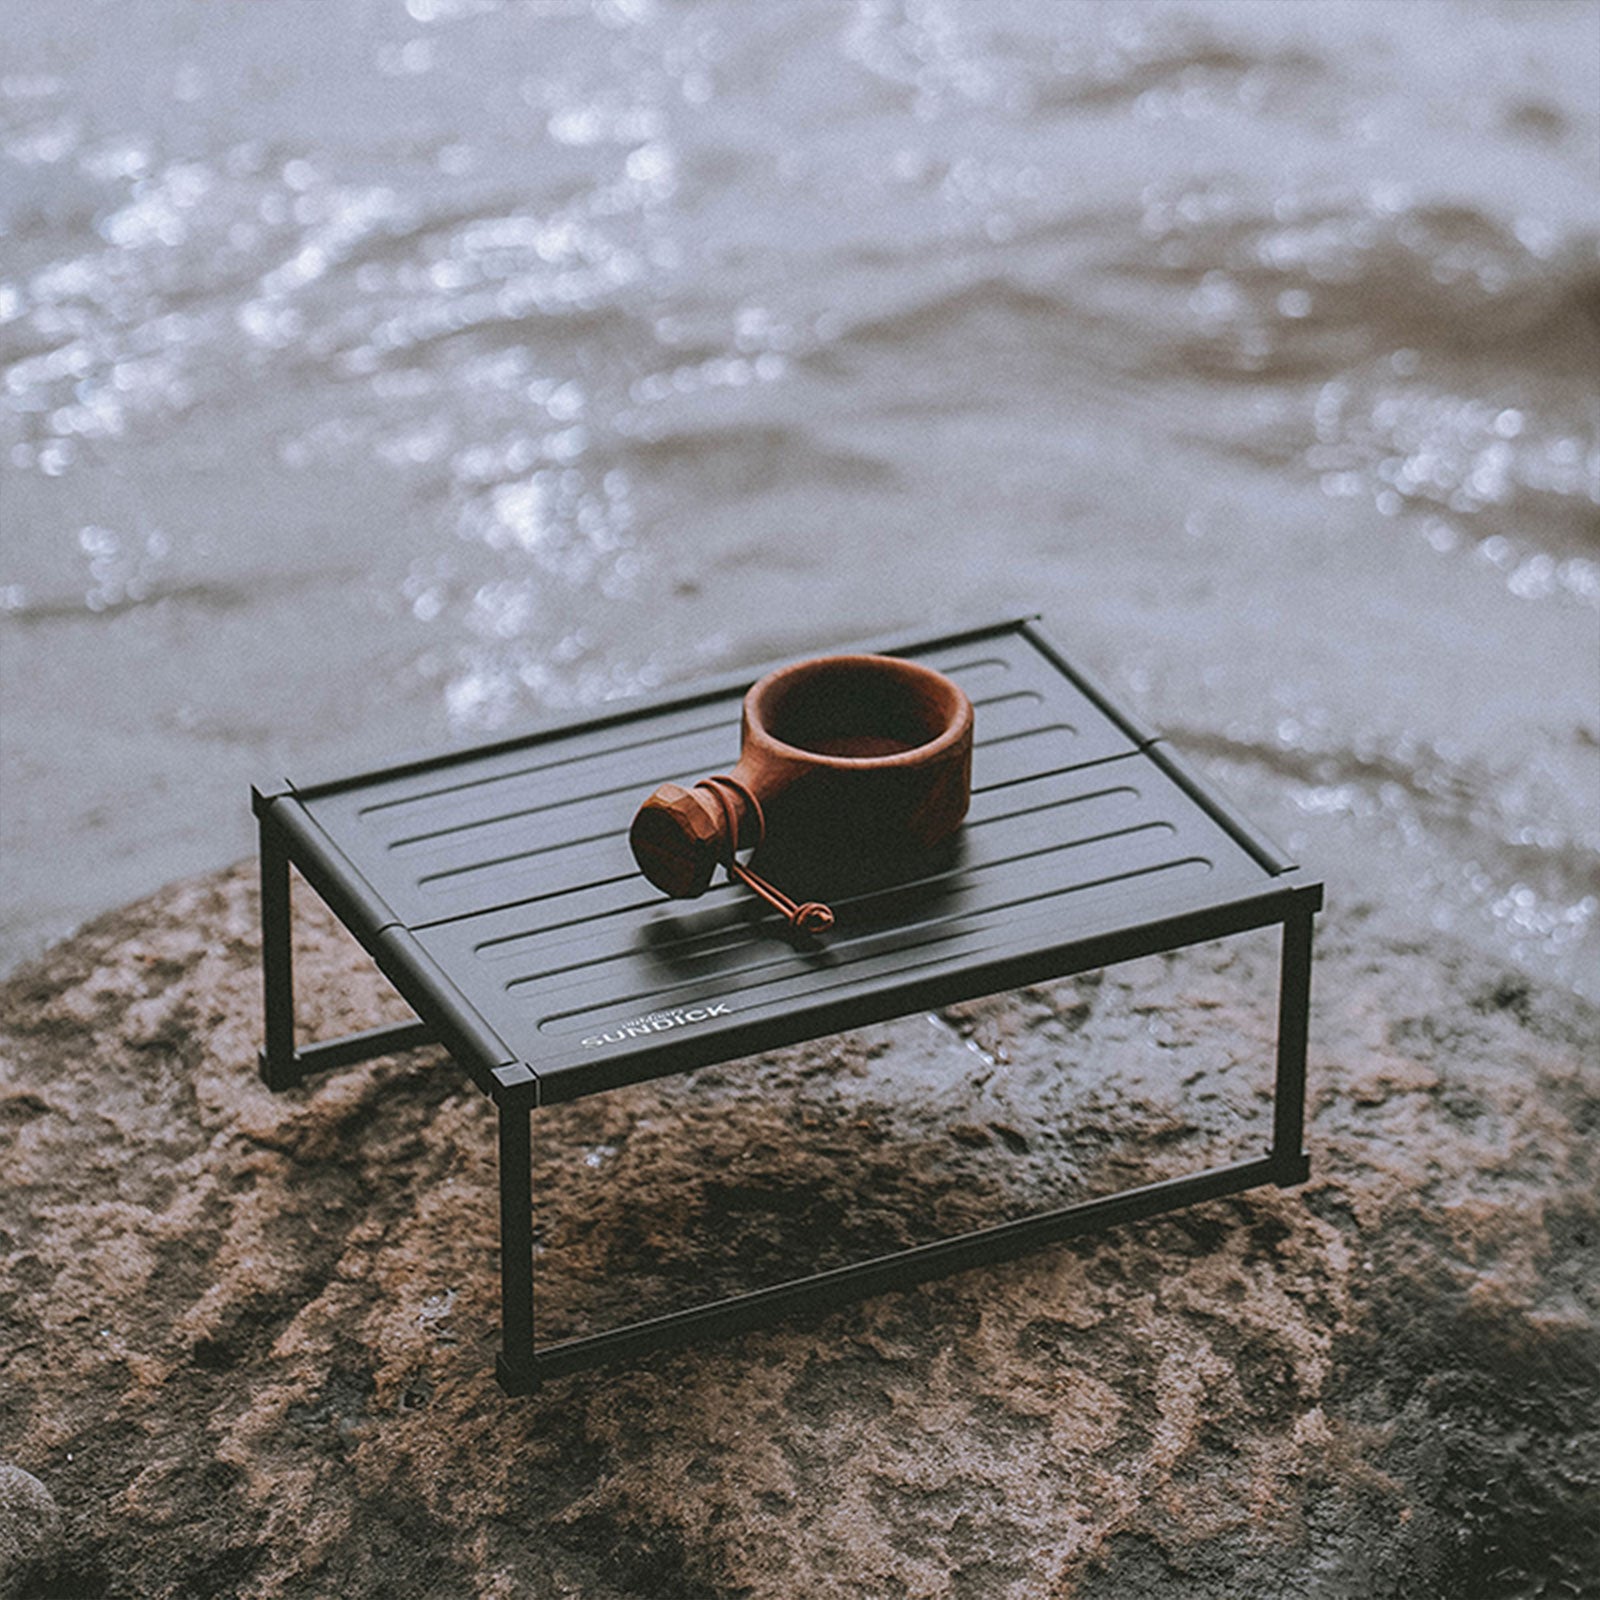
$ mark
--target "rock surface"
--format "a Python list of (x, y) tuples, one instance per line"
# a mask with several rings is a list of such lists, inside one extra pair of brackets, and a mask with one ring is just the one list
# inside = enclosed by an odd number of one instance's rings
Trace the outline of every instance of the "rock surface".
[(48, 1490), (35, 1477), (10, 1463), (0, 1462), (0, 1600), (11, 1600), (43, 1572), (55, 1554), (59, 1540), (61, 1520), (59, 1510)]
[[(577, 1375), (513, 1402), (494, 1388), (497, 1236), (490, 1108), (436, 1050), (347, 1070), (275, 1098), (253, 1076), (259, 1001), (253, 877), (240, 867), (102, 919), (0, 991), (0, 1452), (46, 1484), (65, 1514), (65, 1547), (26, 1592), (67, 1597), (514, 1596), (1127, 1600), (1128, 1596), (1497, 1597), (1592, 1594), (1600, 1555), (1600, 1218), (1593, 1161), (1600, 1108), (1596, 1013), (1472, 954), (1348, 910), (1321, 919), (1316, 974), (1310, 1184), (1255, 1193), (628, 1371)], [(535, 1122), (541, 1317), (552, 1335), (1262, 1148), (1267, 1127), (1276, 941), (1258, 934), (559, 1108)], [(405, 1014), (366, 961), (302, 889), (297, 952), (304, 1033), (319, 1038)]]

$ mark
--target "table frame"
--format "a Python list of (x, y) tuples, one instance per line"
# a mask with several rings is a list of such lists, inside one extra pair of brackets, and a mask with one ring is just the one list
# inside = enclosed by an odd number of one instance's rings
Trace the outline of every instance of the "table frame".
[[(1259, 928), (1281, 927), (1272, 1139), (1265, 1154), (1028, 1216), (536, 1349), (532, 1200), (532, 1117), (540, 1107), (538, 1078), (473, 1017), (454, 1004), (413, 939), (392, 924), (372, 933), (360, 876), (315, 827), (292, 786), (277, 784), (253, 789), (260, 845), (264, 1044), (258, 1059), (261, 1078), (274, 1092), (295, 1088), (311, 1075), (425, 1045), (442, 1045), (491, 1097), (497, 1107), (502, 1319), (496, 1378), (508, 1396), (535, 1392), (542, 1380), (603, 1363), (631, 1361), (653, 1351), (691, 1345), (1024, 1254), (1041, 1246), (1267, 1185), (1293, 1187), (1309, 1177), (1304, 1128), (1314, 918), (1322, 905), (1322, 888), (1282, 862), (1269, 889), (1257, 896), (1107, 934), (1063, 942), (897, 991), (896, 1016), (1065, 977)], [(419, 1016), (415, 1022), (377, 1028), (325, 1042), (296, 1045), (292, 936), (291, 865), (354, 933)], [(1245, 825), (1167, 754), (1161, 760), (1197, 800), (1244, 829)], [(876, 1013), (841, 1016), (828, 1033), (886, 1016)]]

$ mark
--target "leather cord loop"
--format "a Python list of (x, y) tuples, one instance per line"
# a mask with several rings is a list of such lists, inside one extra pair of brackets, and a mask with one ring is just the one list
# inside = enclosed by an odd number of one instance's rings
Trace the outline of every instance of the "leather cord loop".
[(797, 903), (737, 860), (739, 814), (734, 802), (736, 798), (743, 801), (754, 821), (755, 836), (751, 848), (758, 848), (765, 838), (766, 828), (764, 813), (755, 795), (742, 784), (726, 775), (714, 775), (699, 782), (696, 787), (704, 790), (716, 800), (722, 816), (722, 835), (725, 845), (722, 861), (731, 880), (739, 881), (784, 916), (792, 927), (809, 934), (821, 933), (832, 927), (835, 919), (830, 907), (816, 902)]

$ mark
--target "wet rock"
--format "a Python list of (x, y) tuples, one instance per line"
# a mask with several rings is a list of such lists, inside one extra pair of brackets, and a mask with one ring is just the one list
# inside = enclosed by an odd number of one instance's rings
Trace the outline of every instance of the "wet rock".
[[(777, 1330), (561, 1382), (509, 1403), (494, 1388), (497, 1232), (490, 1109), (436, 1050), (349, 1069), (277, 1098), (254, 1079), (259, 1004), (252, 875), (245, 868), (178, 887), (91, 926), (0, 991), (0, 1453), (51, 1484), (72, 1534), (67, 1551), (29, 1593), (80, 1597), (297, 1596), (855, 1597), (1451, 1597), (1582, 1594), (1600, 1565), (1600, 1218), (1593, 1162), (1600, 1107), (1596, 1012), (1473, 954), (1356, 912), (1324, 917), (1318, 932), (1309, 1185), (1233, 1198)], [(1276, 940), (1255, 934), (565, 1106), (535, 1124), (539, 1316), (549, 1338), (1262, 1149), (1268, 1132)], [(303, 895), (297, 955), (306, 1036), (325, 1036), (405, 1015), (358, 949)]]
[(60, 1512), (48, 1490), (35, 1476), (9, 1463), (0, 1461), (0, 1600), (14, 1600), (30, 1582), (43, 1578), (58, 1549), (61, 1529)]

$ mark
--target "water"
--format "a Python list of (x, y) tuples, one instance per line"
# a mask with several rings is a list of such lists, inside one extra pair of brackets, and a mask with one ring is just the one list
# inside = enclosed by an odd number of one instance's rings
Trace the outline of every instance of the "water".
[(333, 7), (0, 2), (0, 757), (0, 965), (23, 959), (94, 911), (249, 852), (248, 781), (340, 769), (725, 668), (892, 629), (1041, 610), (1066, 644), (1349, 900), (1452, 931), (1547, 979), (1600, 993), (1600, 210), (1600, 7), (1580, 3), (889, 4), (372, 0)]

